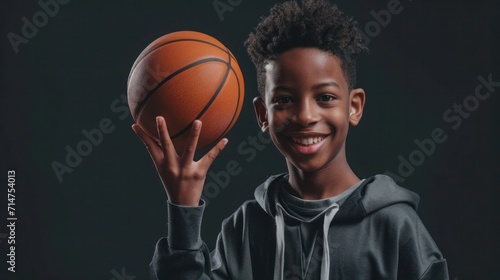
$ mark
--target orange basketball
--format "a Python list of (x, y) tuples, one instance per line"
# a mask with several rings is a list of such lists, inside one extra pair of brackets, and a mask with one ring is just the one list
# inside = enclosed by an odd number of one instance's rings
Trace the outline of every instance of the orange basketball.
[(231, 129), (240, 114), (244, 98), (244, 82), (241, 70), (234, 56), (222, 43), (210, 36), (202, 33), (191, 31), (180, 31), (165, 35), (155, 40), (144, 49), (133, 64), (128, 81), (128, 102), (131, 113), (136, 123), (145, 129), (148, 134), (158, 140), (155, 117), (160, 115), (165, 118), (170, 136), (177, 151), (183, 151), (185, 143), (190, 133), (190, 129), (194, 120), (200, 119), (203, 124), (197, 148), (201, 149), (217, 142)]

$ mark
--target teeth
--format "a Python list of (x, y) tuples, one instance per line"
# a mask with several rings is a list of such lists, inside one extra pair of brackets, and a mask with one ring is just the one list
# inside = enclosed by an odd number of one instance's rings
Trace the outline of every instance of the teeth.
[(296, 143), (304, 146), (308, 146), (322, 141), (325, 138), (321, 136), (322, 137), (303, 137), (299, 138), (295, 137), (292, 137), (292, 140)]

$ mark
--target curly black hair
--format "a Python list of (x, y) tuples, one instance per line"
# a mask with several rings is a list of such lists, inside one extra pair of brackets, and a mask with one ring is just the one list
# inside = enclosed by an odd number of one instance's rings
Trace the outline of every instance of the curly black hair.
[(263, 97), (265, 93), (265, 73), (264, 66), (268, 60), (275, 60), (279, 54), (291, 49), (299, 47), (314, 47), (328, 52), (340, 58), (343, 72), (350, 89), (356, 85), (356, 58), (359, 53), (368, 52), (368, 48), (362, 43), (362, 39), (357, 30), (357, 22), (340, 11), (336, 5), (332, 5), (328, 0), (302, 0), (300, 4), (294, 0), (275, 5), (270, 11), (270, 15), (261, 18), (254, 33), (250, 33), (249, 38), (244, 42), (250, 56), (257, 69), (258, 90)]

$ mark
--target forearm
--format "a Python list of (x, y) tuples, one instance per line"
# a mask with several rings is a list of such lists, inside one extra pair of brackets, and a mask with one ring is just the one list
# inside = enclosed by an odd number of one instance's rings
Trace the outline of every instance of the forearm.
[(205, 243), (201, 240), (200, 231), (204, 207), (203, 201), (199, 206), (191, 207), (179, 206), (168, 202), (167, 205), (168, 212), (167, 237), (163, 237), (157, 242), (153, 258), (150, 264), (151, 279), (212, 279), (211, 274), (211, 263), (209, 251)]

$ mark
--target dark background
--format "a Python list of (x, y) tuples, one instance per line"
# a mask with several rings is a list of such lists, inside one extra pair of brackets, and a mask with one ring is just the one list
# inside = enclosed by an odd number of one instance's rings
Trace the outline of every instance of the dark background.
[[(165, 234), (166, 196), (149, 155), (130, 127), (133, 122), (120, 99), (126, 92), (126, 82), (132, 63), (144, 47), (159, 36), (178, 30), (196, 30), (210, 34), (225, 44), (238, 58), (246, 80), (245, 104), (239, 120), (227, 136), (231, 141), (210, 169), (215, 172), (223, 171), (228, 160), (237, 160), (242, 171), (211, 199), (206, 210), (202, 235), (212, 249), (222, 220), (233, 212), (244, 200), (253, 199), (253, 189), (268, 176), (285, 170), (284, 161), (272, 144), (268, 144), (251, 160), (238, 152), (238, 145), (259, 134), (250, 100), (256, 95), (255, 70), (246, 53), (243, 42), (262, 16), (278, 1), (260, 0), (231, 1), (236, 5), (219, 17), (211, 1), (72, 1), (59, 6), (59, 11), (15, 52), (6, 35), (11, 32), (21, 35), (24, 16), (33, 23), (33, 15), (42, 10), (37, 1), (4, 1), (1, 8), (0, 169), (1, 194), (0, 199), (0, 275), (8, 275), (9, 279), (149, 279), (148, 268), (156, 241)], [(499, 87), (454, 129), (442, 116), (446, 111), (475, 93), (479, 75), (500, 82), (499, 60), (500, 4), (496, 1), (444, 1), (400, 0), (401, 13), (392, 15), (390, 22), (379, 30), (372, 29), (369, 45), (371, 53), (358, 58), (358, 84), (368, 92), (366, 110), (360, 126), (351, 130), (348, 140), (348, 159), (359, 178), (387, 172), (399, 175), (398, 164), (419, 149), (413, 141), (430, 138), (435, 127), (443, 129), (447, 136), (401, 184), (421, 195), (420, 216), (448, 261), (451, 279), (500, 279), (499, 206), (498, 154)], [(54, 161), (65, 164), (66, 146), (74, 148), (85, 138), (81, 131), (98, 128), (99, 122), (108, 117), (114, 128), (70, 173), (65, 173), (60, 183), (51, 166)], [(7, 273), (6, 256), (7, 170), (16, 170), (16, 273)], [(345, 1), (337, 1), (340, 8), (357, 19), (362, 30), (375, 19), (371, 13), (386, 9), (389, 1)]]

